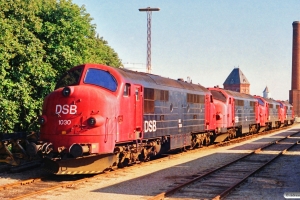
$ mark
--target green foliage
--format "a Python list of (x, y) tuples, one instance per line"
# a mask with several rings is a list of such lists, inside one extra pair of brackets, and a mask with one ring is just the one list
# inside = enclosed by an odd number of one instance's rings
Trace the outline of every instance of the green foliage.
[(116, 67), (120, 66), (121, 62), (117, 55), (112, 48), (108, 46), (106, 41), (96, 36), (95, 25), (91, 24), (92, 19), (86, 11), (84, 7), (80, 7), (67, 0), (0, 0), (0, 79), (0, 132), (4, 132), (37, 130), (38, 127), (36, 121), (42, 107), (43, 98), (54, 89), (55, 83), (62, 73), (74, 66), (84, 63), (100, 63)]

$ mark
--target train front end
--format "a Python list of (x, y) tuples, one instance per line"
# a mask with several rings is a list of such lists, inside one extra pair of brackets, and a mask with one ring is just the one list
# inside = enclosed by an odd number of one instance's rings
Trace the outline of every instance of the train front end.
[(74, 68), (64, 75), (57, 84), (56, 89), (45, 98), (43, 106), (42, 115), (39, 120), (41, 126), (40, 133), (40, 141), (35, 144), (31, 144), (31, 154), (39, 154), (45, 159), (44, 167), (55, 174), (100, 173), (108, 166), (112, 166), (115, 161), (114, 151), (116, 134), (116, 115), (117, 101), (116, 94), (118, 85), (117, 81), (106, 66), (83, 65)]

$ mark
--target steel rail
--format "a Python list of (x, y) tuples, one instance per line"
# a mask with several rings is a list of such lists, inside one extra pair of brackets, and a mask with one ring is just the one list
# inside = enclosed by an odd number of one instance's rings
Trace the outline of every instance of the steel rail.
[(14, 198), (9, 199), (12, 200), (16, 200), (21, 199), (32, 196), (39, 194), (45, 193), (45, 192), (53, 190), (60, 188), (64, 188), (73, 187), (75, 185), (80, 184), (78, 183), (88, 182), (90, 178), (83, 178), (85, 179), (76, 180), (78, 181), (73, 181), (66, 183), (64, 183), (53, 186), (39, 190), (24, 194)]
[[(21, 199), (36, 195), (40, 194), (53, 190), (60, 188), (69, 188), (79, 184), (82, 183), (90, 181), (93, 179), (97, 179), (98, 177), (102, 175), (103, 174), (99, 174), (94, 176), (73, 181), (69, 181), (66, 183), (61, 183), (53, 182), (53, 184), (45, 188), (39, 189), (36, 190), (28, 193), (29, 192), (25, 190), (26, 193), (24, 193), (12, 198), (10, 198), (10, 200), (14, 200)], [(25, 186), (30, 184), (34, 184), (39, 182), (43, 182), (45, 180), (50, 177), (45, 177), (43, 178), (38, 178), (30, 179), (22, 181), (18, 181), (18, 182), (1, 186), (0, 185), (0, 190), (4, 190), (9, 189), (20, 186)], [(54, 187), (53, 185), (54, 183)]]
[(14, 183), (3, 185), (0, 186), (0, 191), (3, 190), (9, 189), (14, 187), (19, 186), (27, 185), (32, 183), (41, 181), (44, 178), (32, 178), (25, 180), (16, 182)]
[[(103, 174), (99, 174), (92, 177), (69, 182), (46, 188), (23, 195), (13, 198), (14, 199), (19, 199), (47, 192), (47, 191), (54, 190), (58, 188), (72, 187), (72, 186), (83, 182), (87, 182), (92, 179), (102, 175)], [(13, 183), (5, 185), (0, 186), (0, 191), (3, 190), (9, 189), (14, 187), (27, 185), (37, 183), (48, 177), (44, 177), (42, 178), (33, 178), (26, 180), (20, 181)], [(162, 199), (167, 196), (168, 196), (173, 193), (171, 192), (174, 190), (175, 193), (176, 189), (174, 189), (170, 191), (165, 192), (158, 195), (153, 198), (154, 199)], [(187, 183), (186, 185), (190, 184), (205, 176), (206, 176), (214, 172), (216, 170), (212, 170), (201, 176), (195, 178)], [(255, 152), (257, 152), (264, 148), (265, 148), (273, 144), (274, 143), (270, 143), (261, 148), (255, 150)], [(231, 143), (232, 142), (239, 142), (242, 140), (240, 139), (235, 140), (228, 141)], [(252, 136), (256, 137), (257, 134), (253, 135), (249, 135), (245, 137), (248, 138)], [(290, 136), (287, 136), (287, 137), (279, 139), (279, 140), (275, 142), (278, 142)], [(177, 190), (185, 186), (178, 186)], [(211, 147), (216, 146), (214, 147), (218, 147), (218, 145), (211, 145)], [(262, 134), (265, 135), (269, 133), (265, 132)], [(197, 149), (201, 151), (201, 148)], [(250, 155), (246, 155), (245, 157), (249, 156)], [(251, 154), (255, 153), (253, 151)], [(232, 163), (235, 162), (234, 160)], [(226, 164), (229, 165), (230, 163)], [(279, 129), (275, 130), (278, 131), (278, 130)], [(296, 134), (298, 133), (293, 133)], [(241, 139), (244, 140), (246, 139)]]
[(213, 200), (219, 200), (227, 195), (238, 186), (245, 181), (251, 176), (261, 170), (266, 166), (268, 165), (276, 159), (278, 158), (291, 148), (298, 144), (300, 142), (298, 141), (294, 143), (287, 148), (283, 150), (273, 158), (255, 170), (254, 170), (246, 175), (244, 178), (239, 181), (238, 181), (232, 185), (232, 186), (215, 197), (214, 196)]
[[(264, 146), (252, 151), (246, 155), (243, 156), (224, 165), (215, 169), (213, 169), (200, 175), (195, 175), (194, 178), (171, 189), (168, 190), (148, 199), (149, 200), (162, 200), (167, 197), (170, 196), (179, 190), (195, 182), (208, 176), (237, 162), (247, 157), (257, 153), (264, 149), (290, 137), (299, 133), (299, 131), (282, 138), (279, 139), (274, 142), (269, 143), (265, 145)], [(215, 200), (219, 199), (223, 197), (239, 185), (249, 177), (255, 173), (260, 170), (265, 166), (272, 162), (273, 160), (281, 155), (286, 151), (300, 142), (296, 141), (298, 142), (294, 143), (289, 147), (280, 152), (278, 155), (263, 166), (253, 172), (249, 173), (243, 180), (236, 183), (231, 187), (220, 194), (213, 198)]]

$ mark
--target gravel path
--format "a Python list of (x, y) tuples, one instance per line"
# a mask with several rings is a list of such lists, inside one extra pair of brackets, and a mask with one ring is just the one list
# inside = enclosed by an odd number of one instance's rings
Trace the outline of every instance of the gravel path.
[[(115, 200), (120, 199), (124, 200), (147, 199), (163, 191), (167, 190), (173, 183), (183, 181), (183, 177), (190, 176), (198, 172), (217, 167), (223, 164), (235, 159), (256, 148), (259, 146), (275, 140), (288, 134), (287, 130), (264, 136), (240, 143), (215, 149), (204, 149), (200, 151), (174, 155), (170, 158), (163, 158), (161, 162), (153, 164), (149, 163), (145, 163), (128, 168), (124, 171), (117, 171), (106, 174), (92, 181), (81, 184), (71, 188), (67, 188), (48, 192), (38, 196), (27, 198), (30, 199), (42, 200), (49, 199), (61, 200), (70, 199), (96, 199)], [(282, 161), (270, 166), (266, 171), (270, 171), (274, 172), (274, 178), (265, 177), (262, 170), (257, 176), (250, 178), (248, 182), (242, 185), (239, 190), (244, 193), (234, 192), (225, 199), (284, 199), (283, 192), (300, 192), (300, 181), (299, 176), (300, 172), (299, 163), (299, 152), (293, 152), (281, 158)], [(19, 178), (16, 174), (0, 174), (0, 185), (19, 180), (23, 175), (19, 173)], [(300, 130), (300, 124), (297, 124), (288, 130)]]

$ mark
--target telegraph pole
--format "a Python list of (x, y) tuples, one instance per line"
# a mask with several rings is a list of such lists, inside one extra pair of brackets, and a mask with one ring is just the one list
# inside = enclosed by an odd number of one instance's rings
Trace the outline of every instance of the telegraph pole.
[(142, 8), (138, 10), (141, 12), (147, 12), (147, 62), (146, 71), (147, 73), (151, 73), (151, 23), (152, 11), (158, 11), (161, 9), (157, 8), (152, 8), (148, 7), (146, 8)]

